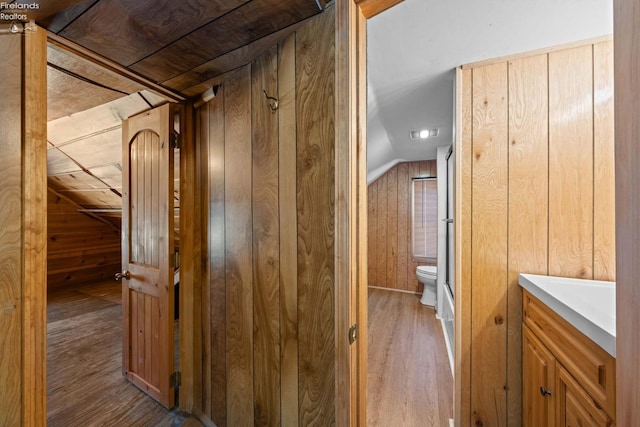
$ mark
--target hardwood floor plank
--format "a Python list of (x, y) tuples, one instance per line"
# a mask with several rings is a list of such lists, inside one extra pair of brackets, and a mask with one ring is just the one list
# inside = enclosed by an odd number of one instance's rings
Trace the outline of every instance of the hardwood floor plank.
[(408, 426), (446, 426), (453, 415), (453, 381), (441, 326), (432, 309), (421, 305), (418, 296), (410, 294), (370, 288), (368, 301), (369, 305), (368, 344), (367, 425), (372, 427), (397, 425)]
[(177, 410), (168, 411), (125, 380), (121, 373), (122, 325), (121, 291), (119, 286), (111, 281), (90, 285), (85, 285), (51, 292), (48, 298), (47, 353), (47, 388), (48, 426), (61, 426), (65, 427), (111, 425), (130, 426), (201, 426), (198, 421)]

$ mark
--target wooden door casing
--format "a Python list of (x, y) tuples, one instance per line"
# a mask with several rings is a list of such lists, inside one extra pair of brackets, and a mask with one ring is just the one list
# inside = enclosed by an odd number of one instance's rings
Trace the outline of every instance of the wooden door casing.
[(173, 150), (170, 139), (173, 133), (173, 105), (166, 104), (157, 108), (135, 116), (123, 122), (123, 192), (122, 269), (129, 272), (129, 277), (123, 277), (122, 289), (123, 311), (123, 374), (133, 383), (167, 408), (174, 407), (175, 397), (170, 382), (170, 376), (174, 370), (174, 301), (173, 280), (174, 268), (171, 262), (174, 249), (173, 182), (174, 177)]

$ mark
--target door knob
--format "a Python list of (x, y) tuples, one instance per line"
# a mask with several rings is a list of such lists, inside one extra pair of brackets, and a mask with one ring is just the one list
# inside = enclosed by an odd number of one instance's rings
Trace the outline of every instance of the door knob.
[(543, 397), (544, 396), (548, 396), (552, 394), (552, 392), (551, 391), (544, 388), (545, 387), (540, 387), (540, 391)]
[(129, 280), (131, 276), (129, 271), (128, 270), (124, 270), (120, 273), (116, 273), (115, 276), (115, 280), (118, 281), (122, 279), (123, 278)]

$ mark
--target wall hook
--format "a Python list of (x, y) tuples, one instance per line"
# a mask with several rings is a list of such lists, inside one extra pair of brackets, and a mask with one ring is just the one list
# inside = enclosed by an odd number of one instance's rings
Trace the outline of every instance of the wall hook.
[(271, 111), (275, 111), (278, 109), (279, 103), (278, 99), (270, 96), (267, 94), (266, 90), (263, 90), (265, 97), (269, 102), (269, 107)]

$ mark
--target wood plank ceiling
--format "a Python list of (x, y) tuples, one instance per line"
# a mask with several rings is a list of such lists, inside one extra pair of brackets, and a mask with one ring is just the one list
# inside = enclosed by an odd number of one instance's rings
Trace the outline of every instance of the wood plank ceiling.
[[(49, 0), (40, 4), (39, 9), (30, 12), (29, 17), (52, 33), (93, 52), (186, 98), (193, 98), (219, 83), (234, 70), (245, 65), (292, 32), (305, 20), (323, 11), (328, 2), (324, 0), (184, 0), (178, 1), (156, 0)], [(111, 220), (116, 225), (120, 224), (117, 210), (121, 208), (121, 121), (129, 116), (166, 102), (162, 96), (87, 60), (71, 54), (54, 43), (50, 43), (48, 51), (48, 170), (50, 191), (77, 203), (82, 208), (93, 210), (116, 210), (116, 215), (112, 212), (94, 212)], [(32, 3), (32, 0), (15, 0), (7, 3)]]

